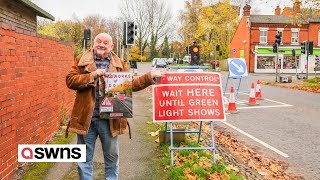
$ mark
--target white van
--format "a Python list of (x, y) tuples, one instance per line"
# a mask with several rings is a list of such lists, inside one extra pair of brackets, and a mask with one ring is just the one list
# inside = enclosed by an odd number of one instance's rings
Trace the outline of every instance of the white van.
[(191, 56), (184, 56), (183, 61), (185, 63), (190, 63), (191, 59)]

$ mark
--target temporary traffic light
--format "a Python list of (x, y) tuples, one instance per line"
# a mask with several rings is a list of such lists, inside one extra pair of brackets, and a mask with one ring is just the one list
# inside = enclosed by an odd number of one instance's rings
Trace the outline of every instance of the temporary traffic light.
[(191, 48), (191, 60), (190, 65), (199, 65), (200, 59), (200, 49), (198, 45), (192, 45)]
[(309, 55), (313, 55), (313, 41), (310, 41), (308, 44), (308, 51)]
[(307, 42), (305, 40), (302, 44), (301, 42), (302, 47), (301, 45), (301, 53), (304, 54), (306, 53), (306, 46)]
[(275, 44), (276, 42), (279, 46), (281, 42), (282, 33), (281, 32), (277, 32), (279, 33), (274, 37), (276, 37)]
[(279, 45), (275, 44), (273, 46), (273, 52), (276, 53), (278, 52), (278, 46)]
[(91, 38), (91, 30), (92, 29), (88, 28), (84, 30), (84, 39), (86, 40), (90, 40)]
[(136, 27), (134, 22), (124, 22), (123, 39), (123, 44), (126, 45), (134, 45), (135, 40), (135, 36), (137, 33), (136, 31), (137, 27)]

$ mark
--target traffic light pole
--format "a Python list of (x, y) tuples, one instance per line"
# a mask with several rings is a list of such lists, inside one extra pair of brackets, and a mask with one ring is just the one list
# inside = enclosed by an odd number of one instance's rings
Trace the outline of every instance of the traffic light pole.
[[(309, 59), (308, 61), (309, 53), (309, 48), (306, 48), (307, 60), (306, 74), (306, 79), (308, 79), (309, 69)], [(307, 40), (307, 44), (306, 47), (309, 47), (309, 43)]]
[(275, 68), (276, 72), (276, 78), (275, 82), (278, 82), (278, 67), (279, 69), (278, 65), (278, 61), (279, 55), (278, 57), (279, 47), (277, 42), (276, 44), (277, 47), (276, 60)]

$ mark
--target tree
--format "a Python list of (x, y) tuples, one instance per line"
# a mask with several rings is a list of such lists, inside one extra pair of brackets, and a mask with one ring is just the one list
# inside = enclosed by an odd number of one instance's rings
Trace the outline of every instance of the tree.
[(130, 53), (129, 57), (130, 55), (130, 60), (135, 61), (139, 61), (143, 60), (141, 61), (146, 61), (146, 57), (145, 56), (141, 56), (141, 54), (140, 49), (136, 46), (135, 46), (130, 49)]
[(130, 20), (136, 22), (138, 29), (138, 43), (139, 49), (142, 49), (142, 55), (145, 49), (149, 44), (150, 52), (154, 55), (159, 52), (152, 52), (153, 51), (157, 51), (156, 47), (159, 39), (163, 38), (169, 31), (171, 27), (170, 24), (172, 17), (170, 10), (164, 0), (134, 0), (136, 1), (128, 0), (122, 0), (121, 8), (122, 16), (123, 20), (126, 21)]
[(223, 54), (229, 54), (229, 47), (231, 36), (234, 32), (238, 23), (237, 19), (238, 15), (238, 10), (229, 3), (229, 0), (223, 0), (218, 3), (208, 6), (202, 8), (200, 12), (198, 24), (195, 36), (198, 41), (197, 43), (200, 45), (201, 49), (202, 58), (207, 59), (210, 55), (210, 53), (215, 51), (215, 45), (220, 45), (220, 49), (225, 53)]
[(168, 41), (168, 37), (166, 36), (165, 35), (164, 41), (162, 45), (162, 52), (161, 53), (162, 57), (167, 58), (171, 57), (170, 56), (170, 50)]
[(177, 58), (181, 59), (186, 53), (186, 49), (185, 48), (184, 43), (178, 41), (174, 41), (172, 42), (171, 43), (172, 51), (170, 52), (174, 53), (174, 57)]
[(154, 35), (152, 33), (149, 49), (150, 47), (150, 53), (149, 60), (153, 59), (154, 58), (158, 57), (158, 52), (156, 48), (156, 39)]
[(107, 32), (108, 30), (107, 26), (107, 22), (106, 18), (105, 18), (98, 14), (94, 15), (88, 16), (83, 19), (83, 24), (86, 28), (91, 27), (92, 27), (92, 36), (94, 37), (98, 34), (103, 32)]
[(192, 2), (189, 1), (191, 0), (187, 0), (186, 2), (185, 0), (185, 8), (186, 10), (181, 12), (179, 16), (179, 18), (181, 22), (181, 26), (179, 30), (179, 33), (182, 39), (185, 44), (184, 45), (186, 46), (190, 44), (195, 40), (196, 40), (195, 37), (196, 31), (198, 27), (199, 18), (200, 14), (200, 11), (202, 7), (202, 0), (192, 0)]
[[(293, 16), (292, 17), (292, 23), (294, 24), (298, 24), (296, 25), (301, 26), (302, 23), (307, 23), (311, 21), (309, 20), (319, 20), (320, 18), (320, 1), (318, 0), (299, 0), (301, 6), (300, 9), (300, 13)], [(293, 4), (298, 1), (296, 0), (291, 0)]]

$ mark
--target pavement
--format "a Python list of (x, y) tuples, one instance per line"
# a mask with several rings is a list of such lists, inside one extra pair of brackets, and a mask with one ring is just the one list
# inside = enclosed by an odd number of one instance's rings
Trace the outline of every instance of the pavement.
[[(120, 158), (119, 180), (146, 179), (161, 179), (161, 170), (157, 170), (156, 155), (156, 151), (158, 144), (147, 139), (149, 135), (146, 129), (147, 125), (146, 122), (152, 120), (152, 107), (151, 94), (144, 90), (133, 93), (133, 107), (134, 117), (128, 120), (131, 127), (132, 139), (129, 139), (129, 133), (119, 136)], [(53, 168), (50, 169), (46, 178), (48, 180), (75, 179), (79, 179), (77, 172), (77, 167), (76, 163), (56, 163)], [(97, 141), (94, 156), (94, 179), (104, 179), (104, 163), (101, 144), (98, 138)], [(71, 142), (76, 144), (76, 138)]]

